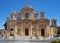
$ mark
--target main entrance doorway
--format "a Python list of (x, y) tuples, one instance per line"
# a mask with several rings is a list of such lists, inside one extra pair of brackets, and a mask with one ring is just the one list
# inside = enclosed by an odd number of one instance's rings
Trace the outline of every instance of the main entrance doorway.
[(10, 36), (14, 36), (14, 32), (13, 28), (11, 29), (10, 30)]
[(45, 31), (43, 27), (41, 30), (41, 36), (44, 36), (45, 35)]
[(29, 31), (28, 28), (25, 28), (25, 36), (28, 36), (29, 35)]

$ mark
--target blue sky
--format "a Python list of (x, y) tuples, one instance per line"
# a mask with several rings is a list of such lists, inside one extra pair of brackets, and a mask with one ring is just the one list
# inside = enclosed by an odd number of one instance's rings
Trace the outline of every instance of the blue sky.
[[(49, 20), (50, 18), (50, 22), (54, 16), (57, 20), (57, 25), (60, 25), (60, 0), (28, 0), (28, 4), (32, 6), (36, 12), (37, 10), (39, 14), (42, 10), (43, 11), (45, 12), (45, 15)], [(4, 29), (3, 25), (6, 21), (7, 19), (5, 18), (10, 17), (11, 12), (15, 11), (19, 12), (21, 8), (22, 8), (26, 5), (25, 1), (26, 3), (26, 0), (0, 0), (0, 29)], [(40, 14), (38, 17), (39, 19)]]

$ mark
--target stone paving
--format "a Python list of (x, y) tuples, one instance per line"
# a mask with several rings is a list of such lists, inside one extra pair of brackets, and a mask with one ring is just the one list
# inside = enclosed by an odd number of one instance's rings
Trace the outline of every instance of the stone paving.
[(44, 40), (35, 39), (33, 40), (24, 40), (26, 39), (18, 40), (20, 39), (16, 40), (12, 40), (0, 39), (0, 43), (51, 43), (52, 40), (57, 40), (59, 38), (50, 38), (52, 39)]
[(0, 43), (51, 43), (51, 41), (47, 40), (0, 40)]

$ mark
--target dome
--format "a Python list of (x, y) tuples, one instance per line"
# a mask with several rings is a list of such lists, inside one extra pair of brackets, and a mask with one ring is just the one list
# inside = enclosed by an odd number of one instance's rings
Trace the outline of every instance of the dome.
[(25, 11), (28, 10), (34, 10), (31, 5), (26, 5), (25, 7), (21, 9), (22, 11), (25, 10)]

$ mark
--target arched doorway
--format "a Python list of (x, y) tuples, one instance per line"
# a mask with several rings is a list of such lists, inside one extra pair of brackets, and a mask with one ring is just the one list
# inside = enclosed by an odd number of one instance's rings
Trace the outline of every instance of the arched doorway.
[(10, 30), (10, 36), (14, 36), (14, 32), (13, 28), (11, 29)]
[(25, 28), (25, 36), (28, 36), (29, 35), (29, 31), (28, 28)]
[(41, 36), (44, 36), (45, 35), (45, 31), (43, 27), (41, 30)]

